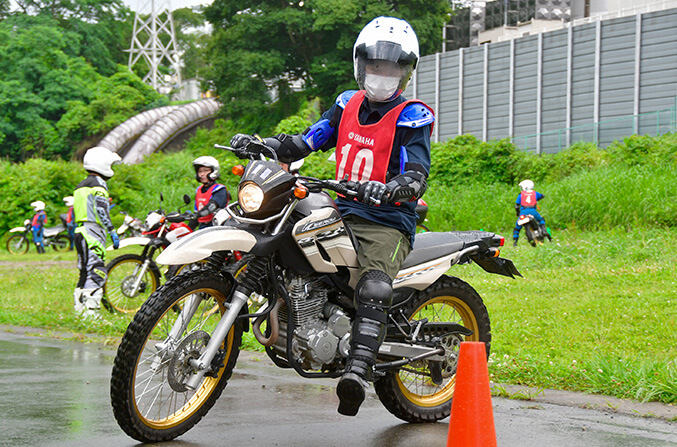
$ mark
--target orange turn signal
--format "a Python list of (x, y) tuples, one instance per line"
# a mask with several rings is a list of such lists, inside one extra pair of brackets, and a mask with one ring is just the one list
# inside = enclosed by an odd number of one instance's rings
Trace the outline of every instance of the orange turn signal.
[(303, 199), (303, 198), (307, 197), (309, 192), (307, 188), (303, 186), (297, 186), (294, 190), (294, 196), (299, 199)]
[(236, 165), (232, 167), (232, 172), (234, 175), (241, 176), (244, 174), (244, 166), (242, 165)]
[(500, 250), (498, 249), (496, 249), (493, 257), (498, 257), (500, 254)]

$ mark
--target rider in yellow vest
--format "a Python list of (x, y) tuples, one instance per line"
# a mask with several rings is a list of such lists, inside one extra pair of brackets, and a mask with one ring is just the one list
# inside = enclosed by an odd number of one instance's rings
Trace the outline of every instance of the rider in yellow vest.
[(76, 188), (74, 192), (74, 217), (76, 225), (74, 241), (78, 255), (78, 267), (80, 271), (79, 281), (74, 292), (74, 308), (76, 312), (88, 317), (95, 317), (99, 315), (100, 305), (103, 294), (103, 288), (107, 275), (105, 264), (106, 231), (109, 233), (115, 249), (119, 247), (119, 238), (112, 223), (109, 212), (109, 199), (107, 182), (113, 175), (112, 165), (121, 162), (120, 156), (103, 147), (93, 147), (86, 152), (82, 164), (89, 174)]

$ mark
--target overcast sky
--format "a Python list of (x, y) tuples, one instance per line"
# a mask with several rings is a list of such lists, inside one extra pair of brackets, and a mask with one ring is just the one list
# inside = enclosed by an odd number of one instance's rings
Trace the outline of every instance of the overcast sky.
[[(212, 3), (212, 0), (155, 0), (156, 7), (161, 7), (168, 1), (172, 10), (180, 9), (186, 7), (190, 7), (202, 5), (208, 5)], [(151, 0), (123, 0), (123, 3), (128, 6), (131, 10), (136, 11), (146, 8), (150, 9)]]

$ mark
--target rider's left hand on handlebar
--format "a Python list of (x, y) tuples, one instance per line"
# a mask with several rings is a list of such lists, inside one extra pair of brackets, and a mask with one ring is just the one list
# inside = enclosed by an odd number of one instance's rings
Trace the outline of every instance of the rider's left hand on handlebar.
[(380, 182), (372, 180), (361, 184), (358, 191), (357, 199), (362, 202), (369, 205), (378, 205), (387, 201), (387, 189), (386, 185)]
[(116, 231), (114, 230), (109, 233), (110, 234), (114, 249), (118, 249), (119, 248), (120, 240), (118, 235)]
[(234, 149), (245, 149), (255, 138), (252, 136), (244, 134), (236, 134), (231, 138), (230, 142), (230, 146)]

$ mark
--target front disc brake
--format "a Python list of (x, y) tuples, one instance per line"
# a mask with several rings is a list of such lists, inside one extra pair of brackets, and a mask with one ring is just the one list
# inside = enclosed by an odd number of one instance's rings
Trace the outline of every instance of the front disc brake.
[(174, 391), (183, 392), (190, 390), (184, 384), (195, 371), (189, 361), (199, 359), (203, 349), (206, 347), (210, 339), (210, 335), (204, 331), (197, 331), (188, 335), (178, 344), (168, 365), (167, 382)]

